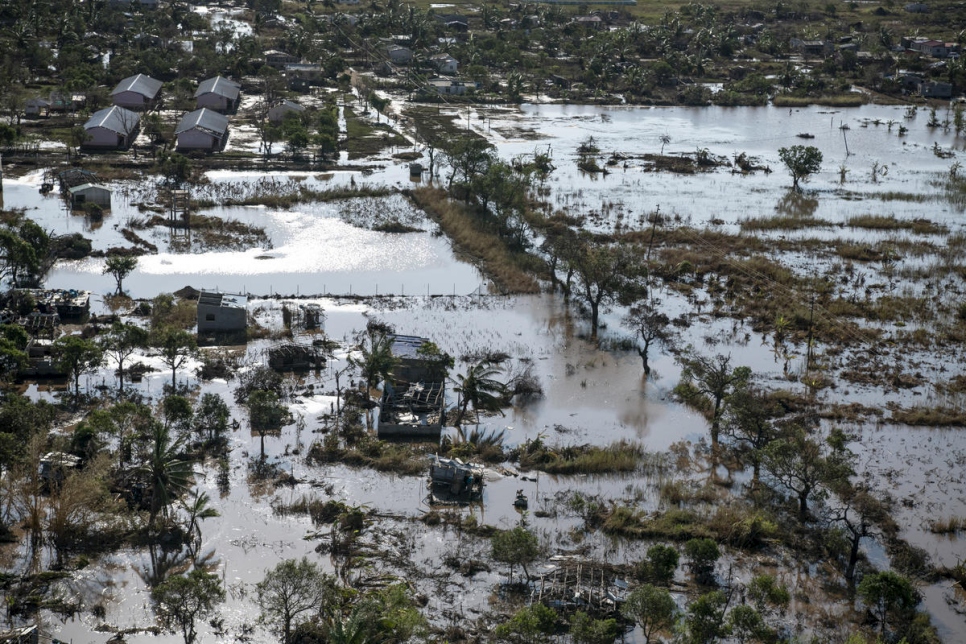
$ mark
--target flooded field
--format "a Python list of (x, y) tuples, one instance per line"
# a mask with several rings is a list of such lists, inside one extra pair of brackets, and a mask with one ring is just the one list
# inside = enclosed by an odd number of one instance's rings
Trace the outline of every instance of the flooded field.
[[(292, 477), (277, 485), (250, 477), (250, 466), (259, 451), (259, 437), (248, 430), (247, 411), (231, 399), (237, 381), (200, 381), (189, 364), (178, 375), (197, 394), (220, 393), (241, 425), (230, 434), (229, 476), (224, 486), (212, 461), (196, 466), (196, 488), (210, 495), (220, 515), (202, 522), (203, 550), (229, 593), (215, 620), (199, 626), (200, 641), (277, 641), (257, 621), (254, 585), (278, 562), (307, 555), (337, 573), (341, 563), (324, 551), (329, 532), (305, 516), (277, 511), (304, 498), (341, 501), (372, 513), (364, 538), (368, 562), (359, 576), (402, 575), (428, 600), (423, 612), (435, 626), (472, 622), (498, 605), (505, 568), (493, 567), (465, 576), (440, 564), (449, 558), (487, 559), (489, 540), (462, 528), (465, 517), (499, 528), (512, 528), (522, 516), (512, 503), (519, 489), (530, 498), (529, 524), (552, 553), (623, 564), (639, 560), (649, 543), (588, 530), (574, 497), (628, 504), (647, 514), (670, 508), (661, 486), (674, 474), (697, 489), (708, 474), (700, 465), (708, 434), (707, 418), (674, 398), (682, 368), (664, 345), (652, 349), (648, 379), (618, 306), (603, 313), (600, 345), (590, 342), (587, 323), (559, 293), (507, 297), (491, 294), (485, 279), (403, 195), (394, 194), (368, 204), (367, 211), (392, 211), (418, 229), (407, 234), (375, 232), (337, 203), (296, 204), (290, 208), (214, 206), (200, 213), (263, 228), (270, 242), (261, 247), (193, 253), (179, 250), (180, 239), (163, 226), (141, 234), (159, 249), (143, 257), (124, 285), (134, 299), (190, 287), (255, 294), (247, 310), (273, 334), (281, 331), (282, 303), (319, 303), (326, 313), (324, 332), (341, 345), (322, 372), (289, 379), (290, 410), (305, 422), (264, 440), (268, 461)], [(545, 183), (548, 208), (586, 217), (586, 229), (647, 228), (646, 215), (658, 209), (674, 222), (776, 238), (944, 244), (947, 236), (962, 234), (962, 208), (938, 187), (964, 149), (953, 133), (926, 127), (927, 113), (879, 105), (847, 110), (756, 108), (643, 108), (525, 105), (519, 108), (445, 108), (495, 144), (503, 159), (547, 152), (556, 168)], [(429, 523), (425, 475), (405, 476), (339, 464), (307, 463), (307, 447), (330, 431), (336, 371), (347, 365), (348, 346), (369, 321), (385, 323), (400, 333), (425, 336), (456, 359), (451, 375), (462, 374), (485, 352), (506, 353), (505, 375), (530, 371), (543, 388), (543, 396), (482, 417), (481, 428), (503, 433), (508, 448), (539, 439), (558, 446), (605, 445), (622, 440), (641, 444), (648, 464), (634, 475), (554, 475), (517, 471), (508, 464), (489, 467), (483, 500), (452, 512), (458, 521)], [(881, 417), (878, 421), (824, 418), (822, 428), (843, 427), (853, 438), (857, 477), (889, 496), (902, 538), (927, 553), (933, 566), (954, 567), (963, 557), (962, 534), (936, 534), (930, 527), (937, 518), (966, 517), (966, 434), (961, 427), (912, 427)], [(961, 408), (962, 400), (937, 393), (936, 384), (964, 375), (963, 347), (910, 351), (903, 357), (919, 361), (917, 383), (903, 387), (843, 381), (814, 390), (801, 381), (808, 349), (803, 342), (782, 353), (768, 332), (714, 313), (703, 285), (687, 292), (655, 287), (652, 297), (672, 318), (698, 307), (689, 324), (676, 331), (676, 343), (750, 367), (757, 381), (827, 406), (863, 405), (880, 409), (941, 401)], [(121, 630), (127, 643), (178, 642), (179, 636), (152, 633), (151, 580), (188, 566), (184, 553), (130, 548), (97, 560), (58, 586), (58, 593), (81, 606), (74, 618), (42, 610), (43, 627), (55, 638), (75, 642), (106, 642)], [(118, 229), (143, 214), (136, 204), (152, 201), (150, 190), (116, 182), (112, 212), (99, 225), (68, 213), (59, 198), (39, 195), (39, 173), (4, 180), (4, 208), (20, 209), (46, 229), (91, 237), (95, 251), (128, 244)], [(819, 609), (828, 623), (855, 605), (809, 606), (809, 594), (824, 592), (836, 575), (778, 548), (764, 562), (739, 554), (719, 563), (719, 576), (743, 581), (767, 566), (792, 588), (794, 599), (782, 623), (793, 635), (813, 635)], [(407, 164), (380, 156), (373, 172), (276, 173), (272, 179), (320, 189), (356, 185), (410, 187)], [(660, 151), (664, 134), (666, 156), (704, 150), (727, 159), (744, 152), (773, 171), (733, 175), (729, 166), (683, 175), (652, 171), (639, 157)], [(94, 313), (104, 313), (115, 281), (103, 273), (104, 259), (59, 262), (47, 280), (48, 287), (92, 289)], [(966, 640), (962, 593), (944, 581), (923, 586), (924, 604), (945, 642)], [(804, 198), (789, 194), (791, 180), (778, 159), (778, 147), (812, 144), (824, 153), (823, 169), (807, 184)], [(848, 228), (850, 218), (867, 214), (927, 220), (945, 227), (943, 234)], [(834, 275), (842, 270), (840, 257), (817, 257), (805, 247), (777, 258), (796, 272)], [(593, 135), (603, 162), (614, 153), (622, 155), (606, 175), (579, 171), (576, 148)], [(824, 223), (794, 230), (745, 231), (743, 221), (777, 214)], [(157, 369), (133, 388), (156, 403), (171, 373), (154, 357), (138, 358)], [(926, 261), (909, 253), (895, 263), (895, 290), (924, 291), (927, 280), (901, 276)], [(266, 177), (262, 174), (211, 171), (206, 180), (244, 190)], [(270, 340), (257, 340), (245, 348), (229, 348), (244, 368), (263, 361)], [(25, 547), (3, 546), (1, 566), (23, 573), (30, 559)], [(840, 373), (856, 354), (815, 347), (830, 373)], [(891, 564), (876, 536), (863, 541), (863, 552), (877, 568)], [(114, 364), (84, 379), (86, 391), (114, 381)], [(739, 494), (749, 483), (747, 472), (728, 473), (730, 489)], [(44, 384), (27, 389), (33, 398), (52, 398), (53, 391)], [(907, 324), (881, 323), (891, 333), (903, 332)], [(866, 269), (870, 282), (878, 277), (878, 264)], [(870, 176), (875, 164), (887, 166), (889, 172)], [(645, 641), (638, 630), (625, 641)], [(673, 593), (683, 607), (686, 592)], [(951, 278), (950, 293), (963, 286)]]

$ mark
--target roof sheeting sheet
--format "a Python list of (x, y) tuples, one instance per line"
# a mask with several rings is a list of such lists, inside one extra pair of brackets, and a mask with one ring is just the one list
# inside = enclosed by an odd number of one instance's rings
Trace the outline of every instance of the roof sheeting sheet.
[(177, 135), (192, 129), (199, 129), (220, 138), (226, 134), (229, 121), (228, 117), (207, 108), (202, 108), (184, 115), (175, 131), (176, 136)]
[(238, 99), (240, 91), (240, 84), (220, 76), (205, 80), (200, 83), (194, 97), (197, 98), (203, 95), (211, 93), (232, 100)]
[(97, 127), (101, 127), (125, 136), (133, 132), (137, 127), (140, 117), (137, 113), (118, 106), (114, 106), (96, 111), (84, 125), (85, 130)]
[(136, 75), (123, 79), (111, 93), (112, 96), (124, 92), (134, 92), (142, 95), (149, 99), (154, 99), (162, 86), (162, 81), (154, 79), (143, 74)]

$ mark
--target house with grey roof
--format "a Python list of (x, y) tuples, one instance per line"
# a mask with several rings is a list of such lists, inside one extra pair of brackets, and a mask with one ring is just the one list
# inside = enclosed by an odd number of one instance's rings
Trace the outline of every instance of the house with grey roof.
[(194, 95), (197, 108), (206, 108), (225, 113), (232, 112), (237, 109), (240, 99), (240, 83), (218, 76), (201, 82)]
[(140, 116), (136, 113), (123, 107), (114, 106), (96, 111), (83, 126), (86, 134), (86, 140), (81, 147), (91, 149), (127, 149), (136, 137), (139, 129)]
[(300, 115), (306, 111), (305, 107), (293, 101), (287, 100), (282, 100), (268, 110), (267, 115), (269, 122), (274, 123), (281, 123), (289, 113)]
[(458, 71), (459, 62), (449, 54), (443, 53), (435, 55), (429, 57), (429, 61), (437, 70), (440, 74), (456, 74)]
[(157, 102), (163, 82), (142, 74), (137, 74), (121, 81), (111, 93), (112, 103), (116, 106), (132, 109), (144, 110), (150, 108)]
[(185, 115), (179, 123), (175, 131), (177, 138), (177, 149), (184, 151), (196, 150), (215, 151), (223, 149), (227, 141), (229, 118), (208, 108), (201, 108)]

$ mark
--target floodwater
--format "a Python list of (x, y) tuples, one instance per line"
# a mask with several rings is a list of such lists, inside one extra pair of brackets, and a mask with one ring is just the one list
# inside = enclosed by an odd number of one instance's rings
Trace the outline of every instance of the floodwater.
[[(138, 233), (159, 247), (159, 254), (145, 256), (124, 285), (133, 296), (146, 298), (187, 285), (253, 293), (382, 295), (362, 302), (322, 298), (328, 336), (347, 341), (373, 317), (391, 324), (401, 333), (423, 335), (457, 358), (456, 373), (464, 373), (475, 355), (485, 351), (507, 352), (509, 375), (529, 367), (544, 389), (543, 397), (481, 420), (487, 430), (503, 431), (510, 446), (539, 436), (561, 445), (639, 440), (648, 451), (664, 451), (677, 442), (704, 440), (707, 425), (702, 417), (669, 399), (681, 371), (662, 346), (652, 350), (652, 379), (645, 381), (637, 352), (599, 349), (584, 340), (586, 324), (555, 296), (501, 297), (487, 294), (486, 281), (425, 224), (423, 232), (399, 235), (372, 232), (346, 222), (335, 204), (302, 204), (286, 210), (217, 207), (205, 213), (263, 226), (272, 242), (264, 248), (189, 254), (172, 252), (166, 230)], [(870, 106), (851, 110), (752, 108), (650, 108), (526, 105), (519, 108), (470, 108), (470, 127), (493, 140), (504, 158), (547, 151), (557, 168), (547, 181), (553, 206), (578, 214), (594, 211), (586, 226), (610, 230), (618, 221), (633, 227), (654, 208), (699, 225), (715, 220), (731, 231), (744, 219), (802, 207), (804, 215), (841, 223), (855, 214), (892, 214), (900, 218), (927, 217), (961, 230), (961, 213), (938, 197), (934, 183), (957, 159), (936, 156), (932, 144), (961, 157), (961, 143), (950, 133), (927, 128), (925, 111), (906, 119), (905, 108)], [(332, 563), (312, 552), (321, 539), (307, 518), (275, 515), (271, 506), (311, 495), (336, 498), (393, 516), (372, 529), (386, 548), (395, 548), (397, 561), (378, 565), (408, 576), (408, 564), (439, 574), (439, 556), (460, 547), (483, 553), (487, 544), (415, 522), (426, 510), (424, 480), (330, 466), (309, 466), (290, 453), (299, 443), (293, 425), (265, 443), (268, 456), (301, 481), (295, 487), (265, 490), (247, 482), (247, 462), (258, 450), (258, 438), (247, 433), (245, 413), (231, 402), (232, 382), (198, 383), (187, 368), (178, 378), (224, 395), (244, 428), (232, 434), (230, 493), (220, 498), (213, 466), (199, 467), (198, 487), (210, 493), (221, 516), (203, 522), (204, 544), (230, 592), (221, 612), (225, 634), (203, 625), (202, 642), (247, 637), (256, 613), (252, 587), (277, 561), (306, 554), (330, 568)], [(855, 427), (859, 472), (879, 489), (891, 491), (903, 536), (928, 551), (936, 565), (955, 565), (963, 544), (927, 530), (931, 519), (966, 515), (966, 491), (961, 475), (966, 458), (966, 436), (960, 429), (934, 430), (885, 425)], [(86, 569), (65, 590), (84, 601), (81, 616), (67, 621), (45, 611), (42, 615), (51, 635), (77, 642), (105, 642), (111, 635), (97, 627), (145, 628), (154, 624), (144, 573), (157, 564), (143, 551), (124, 551)], [(558, 499), (569, 492), (630, 500), (647, 511), (657, 509), (654, 481), (643, 477), (538, 477), (532, 482), (494, 469), (481, 505), (466, 510), (488, 523), (507, 528), (519, 519), (511, 504), (516, 489), (524, 489), (534, 510), (559, 510)], [(38, 195), (39, 174), (4, 181), (6, 208), (27, 207), (29, 216), (58, 233), (79, 232), (92, 238), (96, 249), (130, 245), (117, 231), (128, 218), (143, 216), (133, 204), (144, 200), (143, 191), (116, 184), (114, 209), (99, 227), (66, 212), (60, 199)], [(728, 319), (696, 321), (678, 340), (705, 353), (726, 353), (769, 383), (803, 391), (793, 376), (802, 370), (804, 348), (798, 346), (789, 360), (788, 376), (767, 339)], [(703, 148), (725, 157), (744, 151), (775, 172), (733, 176), (726, 167), (689, 176), (649, 172), (633, 157), (613, 167), (608, 175), (587, 175), (576, 168), (576, 146), (593, 134), (604, 160), (614, 151), (633, 156), (659, 152), (661, 135), (668, 134), (667, 155)], [(634, 560), (643, 544), (615, 543), (598, 534), (579, 536), (581, 520), (562, 511), (547, 518), (531, 518), (535, 531), (556, 548), (614, 561)], [(496, 569), (470, 579), (418, 580), (419, 589), (430, 597), (429, 614), (484, 609), (504, 571)], [(303, 446), (318, 437), (333, 397), (333, 369), (345, 364), (342, 351), (340, 361), (301, 381), (291, 410), (304, 416)], [(301, 181), (314, 188), (351, 184), (409, 185), (408, 168), (386, 157), (372, 172), (272, 173), (279, 181)], [(815, 203), (790, 203), (790, 179), (778, 160), (777, 148), (798, 144), (819, 146), (825, 156), (823, 168), (807, 186)], [(49, 286), (112, 292), (113, 279), (101, 275), (102, 259), (60, 263), (50, 276)], [(928, 386), (889, 393), (867, 386), (838, 386), (817, 394), (826, 402), (910, 403), (928, 392)], [(948, 642), (966, 639), (966, 622), (946, 606), (951, 590), (929, 585), (924, 605)], [(603, 314), (605, 345), (626, 335), (617, 309)], [(252, 186), (264, 175), (212, 171), (209, 181)], [(656, 294), (672, 317), (694, 305), (678, 294), (661, 291)], [(279, 319), (278, 300), (253, 300), (249, 306), (261, 319)], [(138, 388), (157, 399), (170, 373), (150, 373)], [(925, 368), (931, 380), (960, 374), (962, 360)], [(177, 642), (178, 636), (128, 635), (129, 642)], [(876, 199), (888, 191), (917, 194), (926, 201)], [(264, 344), (254, 343), (245, 351), (245, 362), (261, 361)], [(888, 174), (871, 183), (872, 163), (887, 164)], [(274, 641), (265, 630), (255, 626), (251, 642)], [(111, 378), (107, 370), (86, 380), (89, 387)], [(811, 574), (788, 569), (788, 582), (804, 579)], [(102, 603), (106, 617), (94, 618), (89, 609)], [(786, 259), (807, 268), (804, 256)], [(854, 233), (859, 238), (875, 239), (876, 233)], [(910, 131), (898, 137), (900, 123)], [(840, 183), (840, 164), (848, 171)]]

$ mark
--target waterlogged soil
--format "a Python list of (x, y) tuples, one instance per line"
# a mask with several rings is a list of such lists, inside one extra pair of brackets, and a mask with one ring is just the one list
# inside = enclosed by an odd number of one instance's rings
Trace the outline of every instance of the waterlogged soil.
[[(504, 431), (508, 446), (539, 437), (556, 444), (606, 444), (619, 439), (639, 440), (647, 451), (662, 452), (680, 441), (701, 442), (708, 432), (704, 418), (669, 398), (681, 372), (665, 347), (653, 349), (651, 379), (643, 380), (640, 358), (622, 342), (621, 311), (605, 312), (602, 349), (586, 342), (587, 326), (560, 297), (551, 296), (503, 297), (487, 295), (485, 279), (455, 256), (448, 243), (393, 197), (384, 207), (425, 231), (403, 234), (373, 232), (368, 217), (350, 216), (336, 204), (300, 204), (289, 209), (216, 207), (205, 213), (264, 227), (272, 247), (191, 256), (169, 252), (162, 231), (151, 233), (161, 252), (144, 258), (124, 287), (137, 298), (191, 286), (258, 293), (384, 294), (362, 300), (322, 299), (328, 337), (346, 342), (372, 318), (389, 323), (401, 333), (427, 336), (457, 359), (455, 372), (464, 374), (473, 357), (490, 350), (508, 353), (507, 374), (529, 368), (543, 386), (544, 396), (480, 420), (485, 430)], [(923, 110), (907, 120), (904, 108), (869, 106), (852, 110), (752, 108), (632, 108), (535, 105), (518, 108), (469, 108), (471, 128), (493, 141), (504, 158), (547, 151), (557, 168), (547, 181), (552, 208), (588, 216), (585, 227), (609, 231), (617, 225), (637, 227), (654, 208), (695, 225), (711, 224), (736, 233), (746, 218), (786, 214), (829, 221), (831, 227), (759, 233), (766, 236), (843, 237), (870, 243), (909, 234), (834, 228), (851, 217), (869, 213), (928, 219), (960, 232), (961, 212), (933, 185), (957, 159), (935, 156), (932, 144), (961, 157), (961, 143), (951, 133), (927, 128)], [(250, 481), (247, 466), (260, 447), (231, 396), (232, 382), (199, 383), (186, 368), (179, 379), (225, 396), (242, 428), (231, 434), (230, 485), (226, 495), (217, 488), (214, 464), (198, 466), (197, 485), (213, 497), (220, 516), (203, 522), (204, 545), (230, 593), (219, 614), (224, 626), (200, 625), (202, 642), (248, 637), (257, 642), (275, 640), (255, 622), (253, 586), (279, 560), (306, 555), (334, 570), (333, 561), (314, 552), (326, 533), (303, 517), (277, 514), (272, 508), (308, 496), (362, 505), (381, 516), (367, 530), (374, 575), (384, 571), (405, 576), (431, 599), (425, 613), (438, 626), (469, 620), (502, 604), (490, 601), (505, 571), (495, 567), (466, 578), (439, 565), (447, 553), (486, 559), (487, 541), (443, 526), (426, 526), (416, 521), (428, 511), (424, 477), (403, 477), (334, 465), (310, 466), (292, 452), (322, 436), (334, 398), (333, 371), (346, 365), (344, 348), (322, 373), (299, 379), (291, 409), (306, 420), (300, 437), (292, 424), (266, 443), (268, 458), (297, 479), (295, 486), (275, 488)], [(954, 566), (963, 552), (962, 540), (930, 532), (933, 519), (966, 515), (966, 488), (961, 475), (966, 458), (966, 434), (960, 429), (915, 428), (888, 422), (888, 416), (840, 423), (854, 436), (859, 475), (893, 497), (903, 538), (927, 551), (934, 565)], [(519, 519), (511, 501), (519, 488), (530, 497), (533, 528), (553, 550), (614, 562), (633, 562), (646, 544), (615, 541), (582, 529), (582, 521), (561, 502), (571, 492), (634, 503), (646, 511), (659, 509), (655, 479), (642, 476), (520, 478), (501, 468), (491, 468), (483, 503), (461, 511), (493, 526), (509, 527)], [(857, 403), (878, 408), (936, 402), (933, 384), (961, 374), (963, 362), (921, 350), (912, 357), (922, 362), (922, 384), (902, 389), (847, 382), (810, 393), (799, 381), (807, 350), (801, 341), (780, 357), (772, 339), (734, 321), (705, 314), (678, 331), (678, 341), (706, 353), (731, 354), (734, 364), (748, 365), (764, 383), (833, 404)], [(63, 586), (66, 595), (82, 601), (81, 615), (71, 620), (43, 611), (46, 632), (65, 641), (104, 642), (113, 635), (104, 627), (142, 629), (155, 625), (145, 580), (160, 563), (141, 550), (120, 552), (90, 565)], [(78, 231), (94, 239), (94, 249), (128, 245), (118, 231), (144, 195), (117, 184), (114, 209), (99, 227), (66, 212), (58, 198), (39, 196), (39, 174), (5, 181), (5, 207), (26, 207), (28, 216), (59, 233)], [(744, 152), (775, 172), (741, 175), (724, 168), (684, 176), (651, 171), (635, 158), (659, 151), (663, 134), (670, 136), (664, 155), (707, 150), (722, 157)], [(788, 198), (789, 179), (778, 161), (777, 148), (796, 144), (815, 145), (825, 153), (823, 168), (808, 185), (808, 201)], [(924, 587), (925, 605), (946, 642), (966, 640), (963, 600), (946, 582)], [(410, 185), (407, 164), (389, 162), (372, 173), (274, 174), (309, 186)], [(837, 574), (796, 563), (786, 552), (768, 562), (798, 597), (821, 597), (826, 574), (838, 585)], [(68, 289), (82, 284), (102, 295), (114, 289), (112, 278), (100, 275), (103, 259), (60, 263), (47, 284)], [(593, 134), (604, 162), (614, 151), (629, 157), (602, 174), (587, 175), (576, 168), (576, 147)], [(787, 621), (810, 623), (827, 610), (834, 623), (853, 608), (845, 599), (810, 607), (795, 599)], [(695, 297), (661, 289), (656, 295), (670, 317), (695, 309)], [(250, 302), (251, 311), (270, 328), (279, 329), (281, 302), (275, 299)], [(738, 558), (721, 562), (719, 576), (741, 579), (764, 564)], [(159, 368), (136, 387), (157, 399), (170, 376), (154, 358), (144, 359)], [(815, 258), (805, 250), (780, 258), (800, 271), (834, 270), (832, 259), (816, 270)], [(252, 183), (264, 175), (211, 171), (209, 181)], [(243, 365), (263, 361), (267, 340), (243, 349)], [(177, 642), (178, 636), (127, 635), (128, 642)], [(889, 565), (877, 542), (870, 541), (866, 552), (875, 565)], [(873, 184), (868, 178), (873, 162), (889, 165), (889, 173)], [(110, 367), (84, 380), (87, 387), (111, 382)], [(825, 358), (839, 367), (863, 356), (847, 352)], [(898, 288), (921, 289), (922, 283), (897, 275)], [(24, 561), (6, 546), (2, 561)], [(50, 397), (44, 387), (33, 387), (32, 397)], [(905, 193), (914, 197), (885, 200), (887, 193)], [(466, 109), (452, 112), (466, 124)], [(100, 604), (104, 618), (90, 612)], [(899, 138), (899, 123), (910, 129)]]

